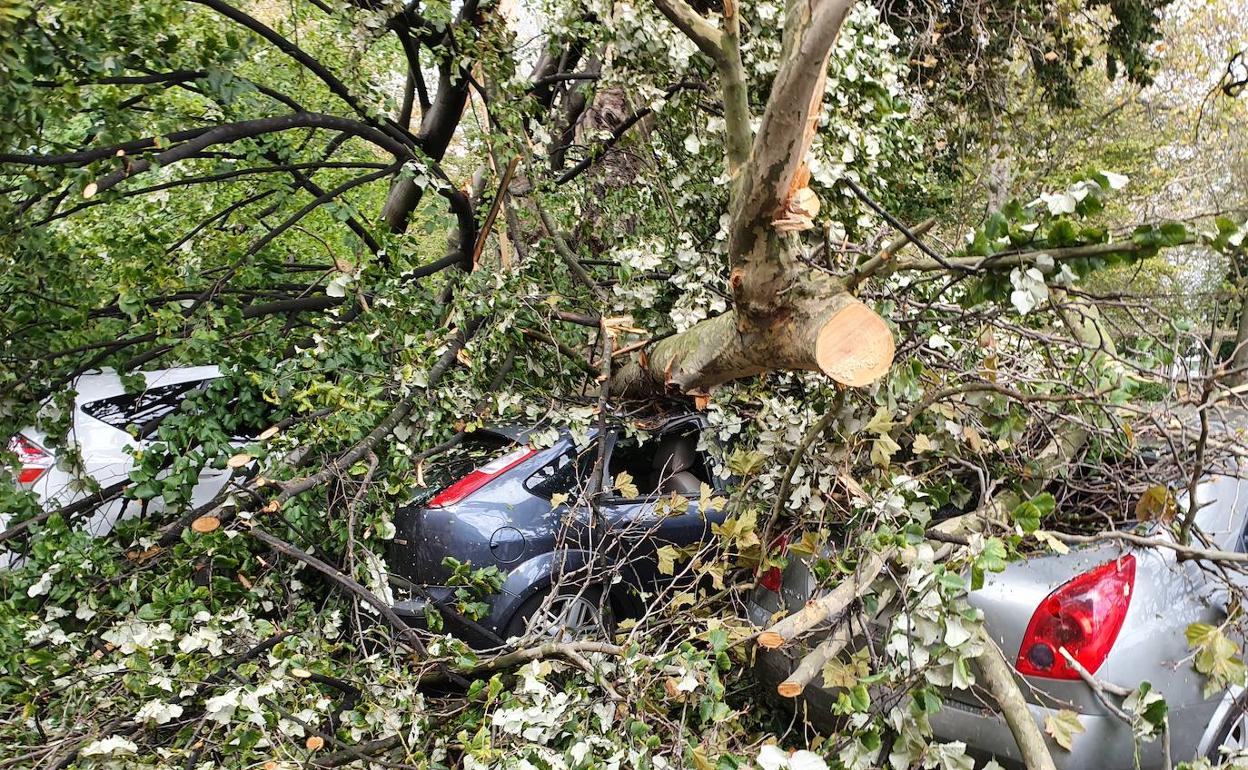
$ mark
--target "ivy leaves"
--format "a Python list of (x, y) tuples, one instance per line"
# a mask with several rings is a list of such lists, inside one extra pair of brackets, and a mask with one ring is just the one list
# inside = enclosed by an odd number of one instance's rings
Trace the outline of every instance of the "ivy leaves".
[(614, 479), (613, 487), (619, 496), (626, 499), (638, 498), (640, 494), (639, 489), (631, 474), (626, 471), (621, 471)]
[(1197, 671), (1208, 677), (1203, 694), (1208, 697), (1231, 686), (1244, 684), (1246, 671), (1244, 662), (1238, 657), (1239, 647), (1236, 643), (1226, 636), (1222, 627), (1201, 623), (1194, 623), (1187, 627), (1185, 635), (1189, 648), (1195, 652), (1194, 665)]
[(1063, 709), (1045, 716), (1044, 730), (1059, 746), (1067, 751), (1072, 750), (1075, 736), (1084, 733), (1086, 729), (1075, 712)]
[(1054, 513), (1056, 506), (1056, 502), (1052, 494), (1046, 492), (1038, 495), (1017, 505), (1010, 513), (1010, 519), (1026, 534), (1034, 533), (1039, 529), (1042, 519)]
[(892, 457), (902, 447), (891, 437), (890, 432), (895, 426), (888, 408), (880, 407), (871, 419), (865, 426), (864, 430), (875, 435), (870, 454), (871, 461), (875, 466), (888, 467)]

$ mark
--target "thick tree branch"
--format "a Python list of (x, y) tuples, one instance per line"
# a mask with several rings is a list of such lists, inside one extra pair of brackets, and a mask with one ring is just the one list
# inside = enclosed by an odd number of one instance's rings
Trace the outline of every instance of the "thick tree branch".
[(231, 171), (184, 178), (136, 189), (129, 189), (108, 198), (102, 198), (85, 201), (65, 210), (53, 213), (36, 222), (31, 226), (41, 226), (53, 221), (65, 218), (85, 209), (100, 205), (104, 205), (120, 200), (182, 187), (230, 181), (248, 176), (275, 173), (288, 173), (296, 171), (331, 169), (371, 169), (392, 168), (391, 164), (360, 162), (314, 162), (297, 163), (237, 169)]
[(1030, 770), (1056, 770), (1054, 762), (1045, 742), (1044, 737), (1029, 708), (1015, 679), (1014, 671), (993, 639), (985, 632), (980, 630), (983, 651), (977, 660), (981, 680), (994, 697), (1014, 737), (1026, 767)]
[(127, 479), (99, 490), (80, 499), (60, 507), (47, 510), (11, 526), (0, 533), (0, 545), (16, 537), (25, 535), (32, 528), (55, 516), (68, 518), (95, 508), (121, 496), (131, 482)]
[[(813, 138), (823, 94), (828, 55), (853, 0), (817, 0), (789, 5), (779, 69), (747, 160), (737, 167), (740, 153), (734, 151), (727, 163), (736, 172), (731, 205), (728, 243), (734, 310), (655, 343), (618, 371), (613, 385), (618, 393), (637, 396), (657, 392), (697, 393), (724, 382), (773, 369), (820, 371), (837, 382), (854, 387), (870, 383), (888, 371), (895, 351), (892, 333), (885, 321), (846, 291), (845, 283), (822, 273), (812, 274), (801, 260), (802, 244), (793, 231), (810, 227), (814, 213), (804, 156)], [(727, 105), (741, 131), (749, 123), (741, 92)], [(737, 11), (731, 0), (724, 8), (730, 39)], [(733, 74), (732, 63), (720, 55), (721, 73)]]
[[(959, 270), (966, 271), (1009, 270), (1015, 267), (1033, 267), (1041, 256), (1047, 256), (1055, 263), (1082, 258), (1093, 258), (1115, 256), (1134, 256), (1153, 252), (1156, 247), (1127, 240), (1077, 246), (1042, 249), (1016, 250), (982, 257), (976, 256), (944, 258), (943, 262), (934, 259), (918, 257), (896, 259), (892, 269), (908, 271), (936, 271), (947, 270), (950, 265)], [(1177, 245), (1187, 245), (1195, 242), (1196, 238), (1187, 238)]]
[[(436, 162), (441, 161), (458, 127), (466, 105), (470, 86), (469, 73), (461, 67), (455, 48), (452, 25), (439, 39), (438, 48), (444, 52), (438, 64), (439, 81), (437, 90), (431, 103), (422, 110), (420, 130), (415, 142), (427, 156)], [(424, 191), (407, 175), (400, 173), (392, 184), (382, 211), (382, 217), (392, 232), (401, 233), (405, 231), (412, 213), (421, 200)], [(466, 0), (457, 16), (457, 23), (470, 22), (475, 25), (480, 21), (477, 0)], [(418, 66), (413, 73), (414, 83), (422, 97), (422, 104), (429, 99), (424, 94), (423, 76)], [(464, 230), (465, 224), (461, 219), (461, 233), (472, 232), (475, 238), (475, 227)], [(466, 255), (471, 249), (464, 249)]]
[(797, 698), (803, 693), (807, 685), (817, 677), (822, 675), (825, 666), (839, 655), (846, 647), (852, 638), (850, 623), (847, 619), (836, 628), (831, 635), (803, 657), (792, 673), (776, 687), (778, 694), (787, 698)]
[(173, 132), (159, 137), (149, 137), (130, 141), (125, 143), (52, 155), (0, 153), (0, 164), (43, 166), (77, 166), (115, 156), (123, 157), (138, 152), (156, 148), (159, 142), (177, 144), (199, 137), (212, 130), (211, 126)]
[[(120, 85), (178, 84), (204, 77), (207, 73), (201, 70), (179, 70), (168, 72), (155, 72), (137, 76), (118, 76), (94, 78), (72, 82), (75, 86)], [(31, 83), (40, 88), (56, 88), (65, 84), (57, 81), (36, 80)]]
[(720, 31), (683, 0), (655, 0), (655, 4), (664, 16), (693, 42), (705, 54), (717, 63), (723, 58), (722, 35)]
[(204, 131), (195, 137), (150, 158), (129, 160), (120, 168), (97, 179), (92, 194), (105, 191), (127, 178), (149, 170), (154, 162), (162, 167), (188, 158), (208, 147), (302, 127), (326, 128), (354, 135), (371, 142), (393, 154), (395, 158), (401, 160), (411, 156), (409, 148), (381, 131), (356, 121), (322, 113), (296, 113), (289, 115), (256, 119), (218, 126)]
[(392, 138), (403, 144), (415, 144), (414, 139), (404, 128), (391, 121), (379, 123), (357, 97), (352, 94), (343, 82), (329, 71), (326, 67), (295, 44), (254, 17), (221, 0), (189, 0), (209, 8), (257, 34), (318, 77), (330, 90), (359, 115), (366, 124), (384, 131)]
[(723, 9), (724, 28), (721, 40), (721, 55), (717, 60), (723, 95), (726, 141), (725, 146), (729, 176), (735, 180), (749, 159), (753, 134), (749, 107), (746, 72), (741, 57), (740, 15), (736, 0), (724, 0)]
[(853, 0), (815, 0), (789, 4), (780, 64), (753, 145), (749, 161), (743, 170), (729, 237), (729, 250), (735, 265), (755, 253), (760, 240), (766, 240), (771, 232), (771, 224), (785, 207), (793, 180), (804, 161), (806, 134), (812, 113), (819, 105), (829, 53)]
[(854, 573), (828, 593), (808, 601), (805, 607), (774, 624), (758, 635), (758, 644), (765, 649), (776, 649), (792, 642), (807, 632), (845, 611), (853, 601), (867, 591), (894, 552), (891, 548), (881, 553), (871, 552)]
[(417, 632), (405, 623), (395, 612), (391, 606), (352, 578), (346, 575), (331, 565), (315, 557), (256, 526), (249, 526), (246, 530), (250, 536), (266, 545), (275, 552), (296, 559), (324, 575), (337, 585), (371, 606), (382, 615), (395, 633), (404, 639), (421, 654), (425, 655), (425, 647)]

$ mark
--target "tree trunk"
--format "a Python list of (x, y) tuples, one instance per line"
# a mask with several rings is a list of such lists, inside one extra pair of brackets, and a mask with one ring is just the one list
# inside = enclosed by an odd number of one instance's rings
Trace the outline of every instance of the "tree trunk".
[(849, 387), (866, 385), (887, 373), (895, 353), (892, 333), (885, 321), (846, 290), (844, 280), (814, 271), (799, 259), (803, 245), (794, 232), (809, 228), (819, 205), (806, 185), (810, 177), (804, 159), (812, 141), (822, 101), (828, 55), (853, 0), (818, 0), (809, 4), (791, 4), (785, 26), (780, 66), (747, 156), (742, 150), (750, 123), (735, 41), (735, 12), (724, 14), (729, 25), (721, 35), (682, 0), (659, 0), (660, 9), (717, 63), (724, 91), (729, 142), (727, 163), (733, 182), (729, 232), (730, 284), (735, 309), (645, 348), (617, 371), (611, 389), (619, 395), (704, 394), (717, 384), (775, 369), (818, 371)]
[[(1230, 359), (1229, 366), (1230, 373), (1225, 381), (1228, 386), (1237, 386), (1248, 382), (1248, 289), (1240, 288), (1240, 304), (1238, 316), (1235, 346)], [(1218, 346), (1214, 345), (1212, 353), (1216, 360)]]
[[(781, 271), (775, 274), (775, 281), (783, 281), (790, 289), (783, 302), (765, 312), (740, 311), (744, 289), (737, 289), (738, 309), (700, 322), (685, 332), (668, 337), (643, 350), (615, 375), (611, 390), (624, 397), (642, 397), (655, 394), (703, 394), (716, 385), (773, 369), (820, 371), (840, 383), (851, 386), (864, 386), (886, 373), (894, 355), (893, 337), (887, 325), (874, 311), (848, 293), (839, 282), (829, 278)], [(734, 287), (759, 279), (759, 275), (744, 272), (734, 275)]]

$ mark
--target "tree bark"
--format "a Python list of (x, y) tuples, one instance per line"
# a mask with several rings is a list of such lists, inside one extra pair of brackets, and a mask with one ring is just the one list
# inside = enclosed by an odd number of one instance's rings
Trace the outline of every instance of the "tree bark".
[(798, 698), (808, 685), (823, 673), (824, 667), (844, 650), (853, 637), (848, 619), (834, 631), (832, 635), (804, 656), (789, 677), (777, 686), (777, 693), (786, 698)]
[(855, 575), (845, 580), (829, 593), (810, 599), (802, 609), (777, 622), (758, 636), (758, 644), (765, 649), (776, 649), (784, 646), (847, 609), (852, 602), (867, 591), (882, 570), (887, 560), (893, 556), (894, 551), (890, 549), (882, 553), (872, 553), (861, 565)]
[(986, 632), (981, 632), (983, 651), (977, 660), (981, 680), (992, 694), (1014, 737), (1024, 763), (1029, 770), (1056, 770), (1054, 762), (1046, 744), (1044, 737), (1031, 712), (1014, 677), (1014, 671), (993, 639)]
[(812, 271), (800, 258), (802, 245), (794, 231), (809, 228), (817, 206), (807, 186), (806, 153), (812, 141), (823, 94), (828, 55), (853, 0), (819, 0), (789, 5), (778, 72), (747, 157), (740, 156), (749, 132), (743, 81), (734, 76), (739, 70), (735, 6), (725, 6), (726, 28), (722, 33), (680, 0), (657, 0), (665, 15), (715, 60), (720, 71), (729, 132), (727, 167), (734, 178), (729, 227), (730, 286), (735, 308), (644, 348), (616, 372), (611, 387), (617, 395), (639, 397), (658, 394), (703, 394), (716, 385), (773, 369), (818, 371), (846, 386), (863, 386), (886, 374), (895, 353), (892, 333), (885, 321), (847, 291), (845, 280)]
[[(454, 55), (446, 54), (439, 64), (439, 84), (430, 106), (422, 113), (417, 141), (421, 150), (434, 161), (441, 161), (458, 127), (467, 102), (471, 82), (467, 72), (463, 70)], [(423, 189), (414, 184), (411, 178), (400, 172), (395, 178), (382, 209), (382, 218), (392, 232), (401, 233), (406, 230), (410, 217), (423, 196)], [(466, 21), (478, 22), (477, 0), (467, 0), (457, 15), (457, 24)], [(443, 37), (443, 44), (453, 49), (450, 31)]]
[[(1230, 374), (1224, 379), (1229, 386), (1237, 386), (1248, 382), (1248, 289), (1240, 288), (1240, 304), (1235, 345), (1230, 361)], [(1216, 345), (1213, 349), (1213, 354), (1216, 359), (1217, 351)]]

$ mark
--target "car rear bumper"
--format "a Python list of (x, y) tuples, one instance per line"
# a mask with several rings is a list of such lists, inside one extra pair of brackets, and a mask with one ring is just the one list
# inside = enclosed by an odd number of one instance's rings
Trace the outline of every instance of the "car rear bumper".
[[(1110, 714), (1081, 714), (1077, 717), (1086, 731), (1074, 736), (1071, 751), (1064, 750), (1046, 736), (1046, 742), (1058, 770), (1158, 770), (1165, 767), (1161, 739), (1137, 742), (1130, 727)], [(955, 693), (944, 693), (942, 708), (929, 719), (935, 738), (941, 741), (958, 741), (966, 744), (968, 752), (982, 759), (993, 758), (1010, 770), (1025, 768), (1014, 737), (1004, 719), (995, 709), (983, 705), (967, 703), (954, 697)], [(1171, 750), (1175, 762), (1192, 760), (1205, 730), (1218, 704), (1217, 699), (1172, 710), (1168, 718), (1172, 727)], [(833, 709), (836, 697), (835, 689), (807, 688), (802, 697), (808, 707), (802, 711), (815, 725), (831, 730), (838, 727)], [(785, 655), (760, 651), (755, 661), (755, 673), (769, 690), (786, 678), (792, 669), (792, 663)], [(1046, 718), (1060, 710), (1028, 704), (1037, 724), (1043, 731)], [(960, 698), (972, 697), (959, 691)]]
[[(1074, 736), (1071, 751), (1064, 750), (1046, 736), (1046, 742), (1057, 770), (1111, 770), (1137, 767), (1135, 761), (1138, 748), (1139, 769), (1161, 768), (1164, 763), (1160, 741), (1142, 742), (1137, 747), (1131, 728), (1115, 717), (1107, 715), (1080, 714), (1078, 718), (1085, 731)], [(981, 706), (973, 706), (946, 696), (941, 710), (930, 717), (934, 735), (941, 740), (964, 742), (971, 753), (994, 758), (1007, 768), (1025, 768), (1013, 735), (1003, 717), (995, 711)], [(1046, 719), (1058, 711), (1029, 703), (1029, 707), (1038, 726), (1043, 730)]]

